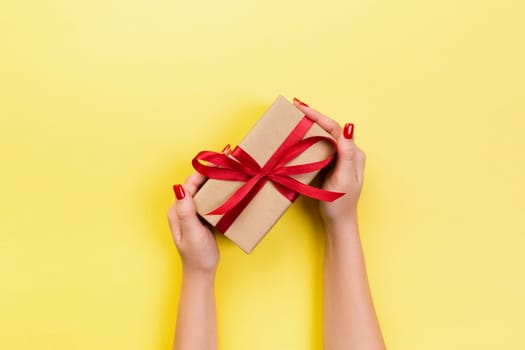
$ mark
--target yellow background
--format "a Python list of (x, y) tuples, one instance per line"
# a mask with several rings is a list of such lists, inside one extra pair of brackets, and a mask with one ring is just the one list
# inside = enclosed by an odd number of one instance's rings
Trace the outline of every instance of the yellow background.
[[(167, 349), (171, 346), (180, 280), (180, 265), (164, 215), (173, 198), (171, 187), (191, 173), (190, 159), (199, 151), (237, 143), (280, 92), (290, 99), (296, 95), (339, 121), (356, 123), (356, 139), (368, 155), (365, 187), (360, 205), (361, 227), (371, 286), (384, 335), (390, 349), (525, 349), (525, 250), (524, 29), (525, 6), (519, 0), (463, 1), (244, 1), (104, 0), (84, 1), (3, 1), (0, 11), (0, 349)], [(323, 235), (314, 202), (299, 199), (250, 257), (223, 238), (219, 239), (222, 258), (216, 283), (221, 349), (321, 349), (321, 294)]]

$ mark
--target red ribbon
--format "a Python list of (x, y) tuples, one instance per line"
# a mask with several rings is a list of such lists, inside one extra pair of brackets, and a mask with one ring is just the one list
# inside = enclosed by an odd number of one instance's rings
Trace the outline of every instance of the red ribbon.
[[(332, 138), (321, 136), (315, 136), (302, 139), (314, 123), (305, 116), (301, 120), (262, 168), (248, 153), (238, 146), (228, 155), (210, 151), (203, 151), (197, 154), (192, 161), (193, 167), (200, 173), (210, 178), (229, 181), (240, 181), (245, 182), (233, 195), (220, 206), (206, 215), (223, 215), (215, 226), (220, 231), (224, 233), (265, 184), (269, 180), (281, 194), (292, 202), (301, 194), (320, 200), (331, 202), (341, 197), (345, 193), (332, 192), (307, 185), (296, 180), (290, 176), (316, 171), (322, 169), (332, 161), (333, 155), (322, 161), (296, 165), (285, 165), (316, 143), (327, 140), (336, 150), (336, 143)], [(201, 161), (207, 162), (216, 166), (203, 165)]]

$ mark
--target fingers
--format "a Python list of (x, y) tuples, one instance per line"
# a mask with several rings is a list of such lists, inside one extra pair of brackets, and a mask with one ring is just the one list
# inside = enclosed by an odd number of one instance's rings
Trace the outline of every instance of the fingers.
[[(174, 189), (177, 199), (175, 206), (176, 216), (180, 231), (185, 233), (195, 229), (195, 227), (199, 227), (201, 224), (197, 216), (195, 205), (192, 197), (190, 193), (186, 191), (185, 187), (181, 185), (175, 185)], [(193, 183), (193, 185), (197, 184), (199, 179), (197, 178)], [(181, 241), (184, 237), (180, 237)]]
[(310, 119), (315, 122), (329, 133), (336, 139), (338, 138), (341, 133), (341, 128), (339, 124), (335, 121), (326, 116), (314, 109), (308, 106), (295, 98), (294, 101), (294, 105), (304, 113)]
[(306, 115), (310, 119), (318, 124), (335, 138), (337, 142), (337, 160), (334, 171), (342, 176), (355, 176), (360, 184), (364, 177), (365, 153), (356, 146), (354, 140), (354, 124), (346, 124), (343, 131), (337, 122), (324, 115), (318, 111), (310, 107), (296, 98), (294, 98), (294, 105)]
[(352, 138), (346, 137), (346, 133), (342, 133), (337, 140), (337, 157), (336, 164), (334, 169), (334, 173), (342, 177), (351, 176), (357, 177), (357, 158), (356, 160), (357, 147), (354, 142)]
[(173, 188), (177, 201), (168, 209), (168, 220), (176, 245), (179, 246), (182, 239), (182, 232), (189, 228), (194, 227), (195, 224), (200, 224), (196, 212), (195, 205), (192, 198), (201, 186), (206, 180), (205, 176), (197, 172), (195, 172), (186, 179), (184, 185), (174, 185)]
[(187, 178), (185, 184), (184, 182), (184, 187), (189, 195), (193, 197), (202, 184), (205, 182), (206, 178), (205, 176), (197, 172), (195, 172)]

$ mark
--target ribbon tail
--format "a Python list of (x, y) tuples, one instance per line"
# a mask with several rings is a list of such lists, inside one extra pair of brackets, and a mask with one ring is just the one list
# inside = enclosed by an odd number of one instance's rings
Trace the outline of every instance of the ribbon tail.
[(272, 185), (286, 198), (291, 202), (295, 201), (299, 195), (299, 193), (293, 190), (274, 181), (272, 181)]
[(316, 162), (304, 164), (295, 165), (287, 166), (282, 167), (274, 171), (273, 174), (278, 175), (284, 176), (295, 175), (313, 172), (321, 169), (328, 165), (333, 159), (333, 156), (331, 156), (324, 160)]
[(332, 202), (341, 197), (346, 193), (344, 193), (329, 191), (321, 189), (311, 186), (305, 184), (290, 177), (286, 176), (270, 176), (270, 180), (278, 183), (299, 193), (312, 198), (324, 201)]

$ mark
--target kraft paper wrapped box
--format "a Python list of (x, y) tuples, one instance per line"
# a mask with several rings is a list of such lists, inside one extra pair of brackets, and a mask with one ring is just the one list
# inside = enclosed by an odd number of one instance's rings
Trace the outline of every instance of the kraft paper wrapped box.
[[(322, 168), (329, 164), (335, 152), (335, 141), (325, 130), (305, 117), (303, 113), (280, 95), (234, 150), (229, 154), (206, 151), (201, 152), (192, 160), (196, 170), (210, 177), (194, 196), (198, 214), (247, 253), (251, 252), (288, 208), (298, 195), (295, 190), (315, 198), (326, 200), (334, 200), (344, 194), (325, 191), (308, 186), (297, 185), (293, 180), (308, 185)], [(307, 164), (307, 169), (316, 168), (311, 172), (297, 174), (297, 169), (289, 166)], [(221, 214), (211, 213), (223, 205)], [(275, 160), (278, 152), (281, 156), (279, 160)], [(303, 139), (302, 146), (296, 145)], [(269, 171), (269, 163), (274, 164)], [(289, 136), (299, 132), (298, 136)], [(227, 204), (227, 200), (235, 202)], [(256, 166), (250, 158), (256, 161)]]

